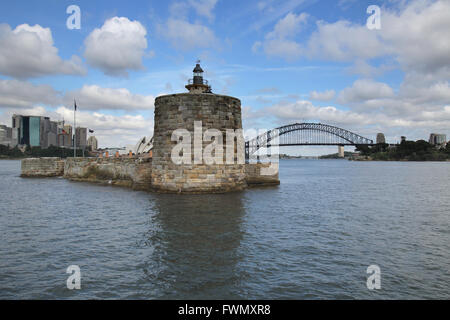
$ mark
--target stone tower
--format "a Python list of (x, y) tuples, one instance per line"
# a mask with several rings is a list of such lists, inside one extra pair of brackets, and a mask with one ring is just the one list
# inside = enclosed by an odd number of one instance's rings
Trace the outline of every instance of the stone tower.
[[(155, 101), (154, 134), (154, 141), (152, 167), (152, 187), (155, 191), (164, 192), (189, 193), (209, 193), (241, 190), (246, 187), (244, 149), (240, 100), (236, 98), (212, 93), (211, 88), (203, 77), (203, 70), (197, 62), (193, 77), (186, 86), (190, 92), (157, 97)], [(206, 160), (206, 152), (213, 142), (223, 142), (214, 152), (209, 154), (219, 155), (220, 160), (210, 164)], [(212, 139), (208, 132), (220, 133), (222, 138), (216, 136)], [(181, 163), (174, 160), (174, 155), (184, 158)], [(179, 152), (180, 141), (182, 141), (184, 148)], [(234, 132), (235, 137), (230, 136), (226, 133)], [(183, 132), (182, 138), (176, 133)], [(227, 149), (231, 143), (232, 148)]]

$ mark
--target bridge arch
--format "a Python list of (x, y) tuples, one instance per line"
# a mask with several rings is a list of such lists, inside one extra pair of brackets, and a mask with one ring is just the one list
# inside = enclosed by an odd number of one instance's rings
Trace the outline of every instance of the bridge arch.
[[(260, 149), (272, 146), (320, 145), (329, 146), (335, 145), (340, 146), (373, 145), (373, 140), (371, 140), (348, 130), (325, 124), (319, 123), (295, 123), (270, 130), (250, 140), (245, 143), (245, 151), (246, 159), (248, 159)], [(278, 142), (273, 141), (278, 138)]]

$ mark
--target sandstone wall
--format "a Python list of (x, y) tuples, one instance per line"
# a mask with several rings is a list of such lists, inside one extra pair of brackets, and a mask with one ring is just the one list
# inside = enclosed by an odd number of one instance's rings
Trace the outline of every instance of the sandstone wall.
[(64, 161), (59, 158), (31, 158), (27, 159), (23, 159), (21, 162), (21, 177), (49, 177), (62, 176), (64, 172)]
[[(57, 158), (22, 159), (22, 177), (48, 177), (63, 176), (71, 180), (104, 183), (128, 187), (138, 190), (143, 190), (152, 191), (152, 159), (146, 158), (140, 159), (118, 158), (69, 158), (65, 160)], [(168, 180), (172, 179), (174, 182), (167, 182), (168, 188), (172, 188), (173, 192), (177, 191), (177, 178), (182, 179), (184, 184), (193, 192), (223, 192), (243, 189), (247, 186), (263, 186), (280, 184), (277, 164), (276, 162), (270, 170), (271, 164), (265, 163), (252, 163), (241, 166), (245, 169), (243, 175), (246, 182), (238, 187), (233, 181), (238, 181), (242, 178), (239, 165), (234, 174), (230, 175), (231, 170), (220, 166), (212, 166), (200, 165), (184, 168), (186, 172), (178, 176), (173, 172), (164, 173)]]
[(251, 163), (246, 165), (245, 169), (246, 175), (246, 181), (249, 186), (257, 186), (276, 185), (280, 185), (279, 176), (279, 163)]
[[(201, 121), (203, 132), (209, 129), (217, 129), (223, 133), (223, 142), (226, 146), (226, 129), (242, 129), (241, 108), (240, 100), (232, 97), (213, 94), (198, 94), (186, 93), (158, 97), (155, 102), (153, 163), (152, 164), (152, 187), (155, 191), (164, 192), (199, 193), (224, 192), (242, 190), (247, 186), (245, 176), (245, 164), (217, 164), (211, 165), (194, 163), (194, 121)], [(176, 164), (171, 160), (172, 149), (178, 143), (172, 140), (172, 132), (177, 129), (187, 129), (191, 134), (191, 164)], [(204, 141), (203, 148), (212, 142)], [(238, 151), (236, 147), (234, 151), (235, 158)], [(226, 151), (224, 147), (224, 156)]]
[(140, 190), (149, 190), (151, 181), (151, 159), (147, 158), (138, 159), (128, 158), (68, 158), (65, 163), (64, 170), (64, 177), (76, 181), (84, 181), (105, 183), (129, 187)]

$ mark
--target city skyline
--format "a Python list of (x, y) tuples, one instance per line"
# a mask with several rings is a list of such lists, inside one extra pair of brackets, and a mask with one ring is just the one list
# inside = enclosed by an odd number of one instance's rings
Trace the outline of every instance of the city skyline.
[[(50, 117), (27, 115), (13, 114), (11, 121), (11, 127), (6, 125), (0, 124), (0, 144), (12, 148), (18, 147), (22, 148), (26, 146), (31, 147), (40, 147), (45, 149), (53, 146), (56, 147), (73, 148), (75, 138), (77, 148), (85, 148), (88, 144), (88, 133), (94, 133), (94, 130), (86, 128), (77, 125), (74, 133), (73, 126), (64, 121), (52, 121)], [(94, 135), (89, 137), (96, 140), (94, 150), (97, 149), (98, 142)]]
[[(242, 4), (226, 1), (174, 1), (166, 3), (135, 1), (135, 6), (128, 6), (116, 1), (94, 4), (84, 1), (76, 2), (81, 11), (81, 29), (70, 30), (66, 27), (68, 0), (57, 4), (25, 3), (30, 10), (23, 12), (24, 2), (2, 3), (0, 8), (9, 15), (3, 18), (0, 31), (0, 123), (7, 124), (13, 113), (34, 114), (71, 122), (73, 118), (73, 98), (78, 100), (77, 122), (82, 126), (95, 128), (101, 147), (134, 144), (141, 138), (152, 134), (154, 98), (162, 94), (185, 92), (184, 86), (191, 75), (193, 62), (200, 58), (214, 93), (237, 96), (242, 102), (244, 128), (268, 129), (295, 122), (318, 121), (346, 128), (374, 139), (379, 132), (384, 132), (387, 141), (395, 143), (405, 136), (410, 140), (427, 139), (431, 132), (447, 134), (450, 122), (449, 47), (445, 45), (450, 39), (450, 4), (445, 1), (361, 1), (343, 0), (335, 2), (301, 1), (252, 1)], [(366, 26), (368, 5), (378, 5), (381, 9), (381, 30), (369, 30)], [(296, 152), (310, 155), (329, 153), (330, 148), (304, 148)], [(8, 49), (11, 45), (24, 54), (14, 57)], [(36, 61), (33, 57), (37, 52), (48, 59)], [(40, 44), (39, 51), (26, 51), (34, 46)], [(123, 56), (112, 53), (125, 52)]]

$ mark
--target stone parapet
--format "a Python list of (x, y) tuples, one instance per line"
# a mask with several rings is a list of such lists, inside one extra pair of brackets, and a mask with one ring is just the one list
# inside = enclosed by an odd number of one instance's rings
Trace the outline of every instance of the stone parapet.
[[(167, 169), (155, 177), (152, 173), (153, 167), (151, 158), (69, 158), (65, 160), (58, 158), (23, 159), (21, 177), (52, 177), (61, 176), (74, 181), (83, 181), (115, 185), (132, 188), (138, 190), (176, 193), (180, 192), (179, 186), (183, 184), (185, 193), (217, 193), (243, 190), (247, 187), (275, 185), (280, 184), (278, 172), (278, 163), (254, 163), (229, 167), (225, 165), (195, 165), (183, 167), (184, 172), (180, 172), (175, 165), (166, 167)], [(164, 189), (152, 187), (152, 179), (163, 179), (159, 182), (164, 184)]]
[(64, 170), (64, 177), (71, 180), (104, 183), (129, 187), (140, 190), (150, 190), (152, 162), (150, 158), (140, 158), (136, 159), (132, 158), (68, 158), (65, 163)]
[(64, 160), (61, 160), (61, 158), (30, 158), (21, 160), (21, 177), (51, 177), (62, 176), (64, 173)]
[(279, 174), (279, 163), (251, 163), (245, 165), (246, 181), (250, 187), (261, 186), (280, 185)]

